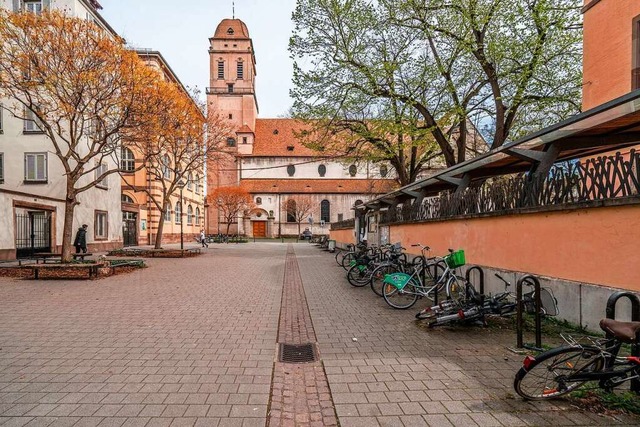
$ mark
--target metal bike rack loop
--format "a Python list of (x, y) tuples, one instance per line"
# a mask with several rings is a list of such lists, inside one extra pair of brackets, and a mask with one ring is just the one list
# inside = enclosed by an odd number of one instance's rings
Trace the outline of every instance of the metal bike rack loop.
[(485, 287), (485, 279), (484, 270), (479, 266), (471, 266), (466, 272), (465, 276), (466, 282), (471, 283), (470, 279), (472, 271), (477, 271), (479, 274), (478, 290), (480, 295), (481, 300), (481, 304), (484, 303)]
[(536, 341), (534, 350), (541, 350), (542, 346), (541, 329), (541, 311), (542, 307), (540, 293), (540, 284), (537, 278), (532, 275), (526, 275), (519, 279), (516, 286), (517, 298), (516, 326), (517, 330), (517, 348), (524, 348), (523, 339), (523, 319), (524, 303), (522, 297), (522, 288), (525, 283), (533, 283), (534, 287), (535, 321), (535, 335)]
[[(606, 308), (606, 317), (615, 320), (616, 306), (618, 301), (622, 298), (628, 298), (631, 304), (631, 321), (636, 322), (640, 321), (640, 299), (637, 294), (629, 291), (619, 291), (614, 293), (608, 298)], [(640, 333), (636, 338), (636, 342), (631, 345), (631, 356), (640, 357)], [(636, 378), (631, 380), (630, 385), (630, 389), (637, 394), (640, 394), (640, 379)], [(612, 336), (607, 332), (607, 338), (612, 338)]]

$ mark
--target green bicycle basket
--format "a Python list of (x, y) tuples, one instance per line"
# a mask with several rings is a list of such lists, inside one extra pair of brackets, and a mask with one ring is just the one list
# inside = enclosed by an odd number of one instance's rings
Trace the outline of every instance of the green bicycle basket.
[(465, 263), (465, 255), (464, 250), (458, 250), (445, 257), (445, 260), (447, 264), (450, 268), (455, 268), (463, 266)]
[(388, 284), (395, 286), (399, 290), (403, 289), (410, 280), (411, 276), (405, 273), (397, 272), (396, 273), (388, 274), (384, 275), (383, 283)]

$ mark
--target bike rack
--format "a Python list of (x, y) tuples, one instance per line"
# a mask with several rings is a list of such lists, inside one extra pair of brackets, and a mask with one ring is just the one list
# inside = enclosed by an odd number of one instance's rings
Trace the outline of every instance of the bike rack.
[[(635, 322), (640, 321), (640, 298), (635, 293), (628, 291), (619, 291), (612, 294), (608, 299), (606, 307), (606, 317), (610, 319), (615, 319), (616, 305), (619, 300), (624, 297), (628, 298), (631, 304), (631, 321)], [(636, 336), (636, 341), (631, 348), (631, 356), (640, 357), (640, 336)], [(630, 386), (630, 390), (637, 394), (640, 394), (640, 379), (631, 379)], [(612, 336), (607, 332), (607, 338), (612, 338)]]
[[(444, 272), (444, 271), (443, 267), (439, 264), (436, 263), (429, 267), (429, 268), (433, 268), (433, 271), (434, 283), (437, 283), (440, 277), (439, 273), (440, 271)], [(437, 289), (434, 295), (433, 305), (438, 305), (438, 294)], [(421, 275), (422, 283), (425, 283), (426, 278), (424, 268), (421, 273)]]
[(535, 347), (530, 346), (526, 347), (538, 351), (542, 351), (541, 326), (541, 309), (542, 307), (540, 295), (540, 284), (537, 278), (532, 275), (526, 275), (519, 279), (516, 286), (517, 298), (516, 326), (517, 330), (517, 348), (525, 348), (523, 341), (523, 318), (524, 304), (522, 298), (522, 286), (527, 282), (533, 283), (534, 287), (535, 319), (535, 336), (536, 340)]
[(478, 271), (479, 273), (479, 285), (478, 289), (480, 294), (481, 302), (482, 304), (484, 301), (484, 294), (485, 296), (484, 290), (485, 280), (484, 270), (479, 266), (471, 266), (466, 272), (465, 278), (468, 283), (471, 283), (470, 278), (472, 270), (473, 271)]

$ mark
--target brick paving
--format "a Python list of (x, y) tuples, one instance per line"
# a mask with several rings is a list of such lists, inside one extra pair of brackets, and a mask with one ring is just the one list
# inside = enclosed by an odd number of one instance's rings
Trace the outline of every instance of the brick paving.
[[(305, 406), (316, 393), (325, 403), (330, 392), (340, 426), (400, 426), (639, 425), (636, 417), (603, 417), (576, 409), (564, 401), (528, 403), (514, 396), (511, 383), (522, 358), (506, 350), (516, 339), (509, 333), (478, 328), (425, 330), (412, 322), (414, 311), (394, 311), (368, 289), (350, 287), (333, 257), (304, 242), (294, 246), (311, 322), (305, 316), (303, 338), (314, 332), (322, 360), (308, 377), (296, 371), (280, 372), (274, 365), (285, 274), (287, 245), (269, 243), (213, 246), (200, 257), (181, 259), (148, 259), (149, 269), (93, 281), (34, 281), (0, 278), (0, 426), (266, 426), (273, 379), (273, 392), (292, 375), (305, 385)], [(311, 424), (310, 418), (291, 419), (282, 425)], [(318, 380), (325, 371), (329, 390), (324, 390)], [(293, 405), (301, 395), (285, 396)]]
[[(269, 427), (287, 426), (316, 427), (337, 425), (337, 420), (325, 372), (321, 362), (299, 364), (275, 362), (270, 407), (267, 423)], [(278, 339), (278, 343), (295, 344), (316, 343), (316, 338), (308, 308), (298, 265), (292, 245), (289, 245), (286, 260)]]

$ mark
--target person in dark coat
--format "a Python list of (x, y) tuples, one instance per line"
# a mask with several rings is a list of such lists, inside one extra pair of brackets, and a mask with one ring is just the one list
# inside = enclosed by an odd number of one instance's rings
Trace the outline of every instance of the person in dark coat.
[(80, 253), (81, 251), (86, 254), (87, 250), (86, 236), (88, 225), (84, 224), (78, 230), (75, 237), (74, 244), (76, 249), (76, 253)]

